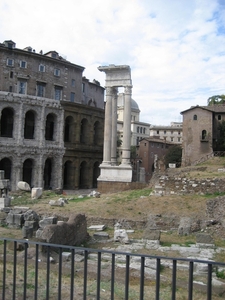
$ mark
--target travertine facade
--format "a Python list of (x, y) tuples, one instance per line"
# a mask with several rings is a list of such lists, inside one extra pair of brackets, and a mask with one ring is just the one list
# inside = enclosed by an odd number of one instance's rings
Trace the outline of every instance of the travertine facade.
[(180, 113), (183, 115), (183, 141), (182, 146), (183, 150), (182, 155), (182, 165), (185, 166), (191, 165), (196, 163), (200, 160), (206, 158), (214, 152), (212, 151), (217, 151), (217, 141), (220, 137), (220, 133), (218, 129), (219, 125), (225, 120), (225, 105), (215, 105), (211, 106), (195, 106)]
[(45, 54), (36, 52), (30, 47), (23, 49), (17, 49), (15, 43), (11, 41), (5, 41), (0, 47), (0, 113), (1, 117), (0, 140), (0, 169), (5, 171), (5, 178), (10, 179), (12, 191), (16, 189), (18, 181), (26, 181), (32, 186), (47, 188), (62, 188), (67, 189), (96, 187), (99, 173), (99, 166), (102, 161), (103, 149), (104, 107), (104, 90), (97, 81), (91, 82), (81, 75), (85, 69), (64, 59), (55, 51), (51, 51)]

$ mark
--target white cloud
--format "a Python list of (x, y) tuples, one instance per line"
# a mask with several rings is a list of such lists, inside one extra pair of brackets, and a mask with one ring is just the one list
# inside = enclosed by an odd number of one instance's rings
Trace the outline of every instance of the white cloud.
[(37, 52), (55, 50), (72, 62), (85, 67), (84, 75), (91, 80), (95, 78), (104, 86), (104, 73), (98, 71), (97, 67), (101, 65), (116, 64), (114, 65), (126, 64), (131, 66), (133, 86), (133, 97), (137, 102), (141, 110), (141, 121), (157, 124), (168, 124), (172, 121), (181, 120), (180, 111), (187, 109), (192, 105), (206, 105), (209, 96), (225, 93), (225, 53), (224, 49), (225, 39), (225, 7), (221, 0), (172, 0), (168, 1), (162, 0), (106, 0), (84, 1), (72, 0), (40, 0), (35, 2), (27, 0), (3, 0), (0, 4), (0, 42), (9, 39), (15, 40), (19, 49), (31, 45)]

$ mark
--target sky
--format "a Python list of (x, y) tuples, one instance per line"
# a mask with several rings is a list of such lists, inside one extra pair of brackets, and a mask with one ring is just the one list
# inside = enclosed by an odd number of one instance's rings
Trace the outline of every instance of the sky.
[(207, 105), (207, 100), (210, 96), (225, 94), (225, 0), (63, 0), (40, 0), (36, 1), (28, 0), (0, 0), (0, 43), (11, 39), (16, 43), (16, 47), (21, 49), (30, 46), (39, 53), (41, 49), (44, 53), (54, 50), (69, 61), (75, 64), (85, 67), (83, 75), (91, 81), (96, 78), (104, 88), (105, 84), (105, 73), (98, 70), (98, 66), (119, 65), (129, 65), (131, 69), (132, 85), (132, 98), (138, 103), (140, 110), (140, 121), (149, 123), (153, 125), (170, 125), (170, 122), (182, 122), (181, 112), (195, 105)]

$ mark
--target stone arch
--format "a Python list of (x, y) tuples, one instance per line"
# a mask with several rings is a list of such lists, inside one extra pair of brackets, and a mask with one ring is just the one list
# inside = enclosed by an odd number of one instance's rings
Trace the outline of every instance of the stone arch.
[(0, 170), (4, 170), (4, 175), (5, 179), (9, 179), (10, 181), (11, 177), (12, 167), (12, 161), (8, 158), (6, 157), (0, 160)]
[(85, 118), (84, 117), (81, 121), (80, 134), (80, 142), (86, 144), (88, 143), (89, 139), (89, 127), (88, 120)]
[(64, 163), (63, 178), (63, 188), (66, 189), (74, 189), (74, 182), (75, 182), (73, 169), (73, 165), (72, 161), (68, 160)]
[(96, 161), (93, 166), (93, 188), (97, 188), (97, 178), (98, 178), (100, 174), (100, 170), (99, 165), (100, 165), (98, 161)]
[(73, 129), (74, 120), (72, 116), (67, 116), (65, 120), (64, 131), (64, 142), (71, 142), (73, 141), (72, 134), (73, 136), (74, 127)]
[(14, 110), (11, 108), (7, 107), (2, 110), (1, 117), (1, 132), (0, 130), (1, 137), (13, 137), (13, 133), (14, 115)]
[(84, 188), (88, 188), (89, 186), (89, 181), (90, 173), (89, 175), (88, 165), (86, 161), (82, 161), (80, 165), (80, 173), (79, 188), (84, 189)]
[(50, 141), (54, 140), (55, 131), (56, 117), (53, 113), (49, 113), (46, 118), (45, 135), (45, 139), (48, 140), (52, 140)]
[(32, 186), (33, 169), (33, 160), (31, 159), (26, 159), (23, 164), (23, 169), (22, 180), (26, 182), (31, 186)]
[(44, 184), (44, 189), (51, 189), (51, 185), (52, 173), (52, 160), (51, 158), (47, 158), (45, 162), (44, 169), (44, 174), (43, 178)]
[(34, 139), (35, 122), (35, 114), (32, 110), (28, 110), (30, 111), (27, 111), (25, 115), (24, 132), (24, 138), (27, 139)]
[(100, 145), (102, 140), (102, 137), (103, 129), (99, 121), (96, 121), (94, 124), (94, 138), (93, 140), (95, 145)]

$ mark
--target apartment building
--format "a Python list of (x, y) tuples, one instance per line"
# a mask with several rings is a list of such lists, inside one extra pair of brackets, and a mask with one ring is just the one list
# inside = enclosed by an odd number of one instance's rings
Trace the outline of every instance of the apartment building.
[(44, 54), (42, 50), (37, 52), (29, 46), (23, 49), (16, 48), (16, 43), (10, 39), (0, 44), (0, 113), (1, 117), (0, 132), (0, 169), (5, 171), (5, 178), (10, 179), (12, 191), (17, 189), (17, 181), (27, 181), (31, 186), (42, 187), (46, 189), (71, 189), (96, 187), (99, 170), (98, 166), (102, 161), (103, 147), (104, 113), (104, 89), (95, 79), (91, 82), (83, 76), (84, 67), (69, 62), (56, 51), (50, 51)]

